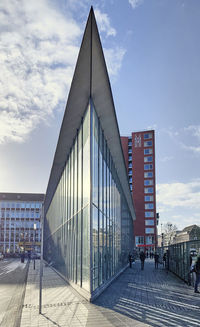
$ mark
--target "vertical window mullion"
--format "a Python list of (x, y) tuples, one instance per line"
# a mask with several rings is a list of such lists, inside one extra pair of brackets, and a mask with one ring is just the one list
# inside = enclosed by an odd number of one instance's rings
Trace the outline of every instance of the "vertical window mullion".
[(82, 268), (83, 262), (83, 121), (82, 119), (81, 128), (81, 267), (80, 282), (81, 288), (82, 286), (82, 274), (83, 266)]
[(98, 286), (100, 283), (99, 279), (100, 275), (100, 259), (99, 242), (99, 210), (100, 198), (99, 193), (100, 179), (99, 162), (99, 154), (100, 148), (99, 144), (100, 140), (100, 126), (99, 117), (98, 119)]

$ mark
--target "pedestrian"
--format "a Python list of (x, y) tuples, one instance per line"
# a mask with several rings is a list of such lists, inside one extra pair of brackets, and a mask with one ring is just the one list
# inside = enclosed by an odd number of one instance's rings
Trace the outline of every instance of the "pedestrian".
[(28, 259), (29, 263), (31, 259), (31, 253), (32, 252), (28, 251)]
[(25, 255), (23, 251), (21, 254), (21, 263), (25, 263), (24, 262)]
[(163, 267), (166, 268), (166, 251), (163, 256)]
[(132, 256), (130, 252), (129, 251), (128, 261), (129, 259), (130, 268), (132, 268)]
[(141, 270), (144, 270), (144, 264), (145, 258), (145, 254), (142, 250), (140, 253), (141, 266)]
[(188, 279), (188, 285), (191, 286), (192, 284), (192, 275), (194, 271), (193, 268), (194, 268), (192, 264), (192, 256), (190, 252), (189, 262), (189, 266)]
[(159, 257), (159, 255), (156, 251), (154, 256), (155, 264), (155, 269), (158, 269)]
[(195, 264), (195, 265), (194, 269), (196, 274), (196, 278), (194, 290), (195, 293), (200, 293), (198, 290), (198, 286), (200, 282), (200, 255), (199, 255)]

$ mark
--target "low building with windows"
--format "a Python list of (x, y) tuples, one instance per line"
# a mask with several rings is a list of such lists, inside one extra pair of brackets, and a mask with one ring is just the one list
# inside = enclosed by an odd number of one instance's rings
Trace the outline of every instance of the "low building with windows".
[(148, 130), (150, 131), (133, 132), (130, 137), (121, 137), (122, 144), (126, 165), (129, 181), (130, 188), (132, 195), (136, 213), (136, 219), (134, 223), (135, 243), (137, 248), (149, 252), (154, 250), (157, 244), (157, 224), (158, 216), (156, 213), (156, 190), (155, 167), (155, 137), (154, 130)]
[(42, 204), (44, 200), (44, 194), (20, 193), (0, 193), (0, 251), (6, 255), (13, 255), (20, 252), (25, 251), (40, 251), (41, 233), (40, 223), (41, 217)]
[(106, 288), (113, 279), (127, 267), (129, 252), (134, 250), (133, 229), (133, 220), (136, 218), (129, 186), (120, 138), (111, 89), (102, 48), (93, 10), (91, 9), (84, 34), (62, 124), (46, 194), (44, 208), (44, 259), (53, 267), (76, 289), (89, 300), (93, 300), (97, 296)]
[(186, 227), (181, 231), (175, 231), (173, 236), (171, 244), (173, 244), (190, 241), (200, 240), (200, 226), (195, 225), (191, 225)]

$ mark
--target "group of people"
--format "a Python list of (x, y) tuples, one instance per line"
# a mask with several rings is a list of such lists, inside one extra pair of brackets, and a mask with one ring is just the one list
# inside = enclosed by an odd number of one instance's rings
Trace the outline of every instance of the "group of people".
[[(139, 257), (140, 255), (141, 266), (141, 270), (144, 270), (144, 264), (146, 257), (149, 257), (145, 255), (144, 251), (141, 251)], [(152, 252), (153, 256), (150, 256), (150, 258), (154, 258), (155, 265), (155, 269), (158, 269), (159, 259), (159, 255), (156, 251), (154, 255)]]
[[(144, 270), (144, 263), (146, 258), (148, 258), (148, 254), (143, 251), (140, 251), (139, 256), (141, 263), (141, 270)], [(155, 253), (151, 252), (150, 253), (150, 258), (154, 258), (155, 264), (155, 269), (158, 269), (159, 259), (159, 255), (156, 251)], [(132, 267), (132, 263), (134, 260), (134, 256), (130, 253), (129, 252), (128, 261), (129, 259), (130, 268)], [(166, 260), (166, 252), (163, 257), (163, 264), (165, 268)]]
[[(192, 269), (193, 269), (192, 272), (194, 272), (196, 276), (195, 277), (194, 292), (196, 293), (200, 293), (199, 289), (198, 291), (198, 286), (200, 283), (200, 255), (199, 255)], [(146, 257), (148, 257), (145, 253), (144, 251), (140, 251), (139, 256), (141, 263), (141, 270), (144, 270), (144, 265)], [(159, 260), (159, 256), (158, 252), (153, 253), (153, 257), (151, 255), (150, 258), (155, 258), (154, 259), (155, 265), (155, 269), (158, 269)], [(166, 267), (167, 255), (165, 252), (162, 258), (163, 267)], [(130, 268), (132, 267), (132, 263), (134, 260), (134, 256), (131, 255), (131, 253), (129, 253), (128, 260), (129, 258)], [(193, 261), (190, 261), (190, 266), (192, 262)]]
[(148, 258), (152, 259), (154, 258), (154, 252), (152, 251), (148, 252), (148, 250), (145, 255), (146, 255), (146, 258), (150, 257)]

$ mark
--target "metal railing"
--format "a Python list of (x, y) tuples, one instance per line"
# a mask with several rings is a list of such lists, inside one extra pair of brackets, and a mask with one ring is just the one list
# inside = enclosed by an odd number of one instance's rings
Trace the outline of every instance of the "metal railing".
[[(164, 253), (166, 253), (166, 269), (172, 272), (186, 282), (190, 284), (191, 282), (191, 277), (190, 273), (191, 261), (191, 259), (193, 264), (196, 259), (196, 255), (195, 257), (194, 252), (195, 253), (200, 255), (200, 240), (194, 240), (192, 241), (184, 242), (162, 247), (157, 248), (159, 255), (160, 261), (161, 259), (162, 262)], [(193, 254), (192, 257), (191, 258), (191, 254)]]

